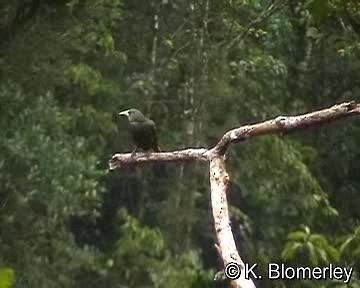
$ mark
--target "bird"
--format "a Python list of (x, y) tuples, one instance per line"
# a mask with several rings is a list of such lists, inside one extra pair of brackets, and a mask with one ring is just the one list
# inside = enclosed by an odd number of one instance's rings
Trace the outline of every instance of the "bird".
[(146, 152), (152, 150), (155, 152), (161, 152), (158, 144), (156, 126), (154, 122), (150, 119), (144, 116), (140, 110), (132, 108), (119, 113), (120, 116), (127, 116), (129, 123), (129, 131), (132, 137), (135, 147), (131, 154), (134, 157), (139, 147)]

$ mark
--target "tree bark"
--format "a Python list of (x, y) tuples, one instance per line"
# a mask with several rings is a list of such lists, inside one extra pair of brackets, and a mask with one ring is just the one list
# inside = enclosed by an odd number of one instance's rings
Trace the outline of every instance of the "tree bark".
[[(242, 272), (244, 271), (244, 264), (237, 250), (230, 224), (227, 200), (226, 195), (230, 179), (225, 166), (225, 154), (231, 144), (238, 143), (253, 137), (276, 133), (286, 134), (295, 131), (325, 124), (344, 118), (360, 114), (360, 105), (352, 101), (336, 105), (329, 108), (297, 116), (282, 116), (256, 124), (242, 126), (231, 130), (225, 133), (220, 140), (213, 148), (209, 149), (201, 148), (159, 153), (139, 153), (133, 158), (130, 153), (122, 154), (115, 154), (109, 162), (109, 166), (110, 170), (153, 162), (185, 162), (196, 161), (209, 162), (210, 166), (210, 179), (212, 211), (214, 219), (214, 225), (217, 242), (215, 246), (225, 266), (231, 263), (236, 263)], [(252, 288), (256, 286), (251, 279), (245, 279), (244, 273), (239, 273), (239, 279), (234, 279), (230, 281), (231, 287), (242, 288)]]

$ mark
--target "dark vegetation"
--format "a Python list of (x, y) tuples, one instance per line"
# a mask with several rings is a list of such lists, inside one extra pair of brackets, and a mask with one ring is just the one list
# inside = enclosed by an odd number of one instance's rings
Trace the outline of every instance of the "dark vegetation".
[[(108, 172), (107, 162), (113, 153), (132, 151), (126, 123), (116, 115), (120, 111), (135, 106), (156, 122), (161, 150), (213, 146), (227, 129), (281, 115), (303, 113), (336, 103), (360, 98), (360, 3), (352, 0), (324, 0), (274, 1), (274, 11), (266, 12), (272, 1), (258, 0), (201, 0), (195, 1), (91, 0), (0, 0), (0, 287), (43, 288), (71, 287), (157, 288), (217, 287), (212, 278), (221, 266), (214, 247), (206, 165), (197, 164), (157, 164)], [(284, 137), (268, 136), (236, 146), (229, 153), (228, 165), (232, 180), (229, 196), (233, 230), (242, 258), (265, 267), (270, 261), (302, 265), (326, 265), (330, 263), (360, 267), (360, 128), (358, 118)], [(349, 286), (333, 281), (260, 282), (258, 287), (360, 287), (360, 275), (355, 273)]]

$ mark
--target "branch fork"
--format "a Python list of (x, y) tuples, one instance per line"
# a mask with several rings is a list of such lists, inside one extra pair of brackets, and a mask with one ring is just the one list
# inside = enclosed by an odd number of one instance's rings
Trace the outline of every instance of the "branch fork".
[[(244, 267), (244, 263), (238, 253), (230, 225), (228, 206), (226, 194), (229, 186), (230, 178), (226, 170), (225, 163), (225, 154), (229, 148), (230, 144), (238, 143), (253, 137), (277, 133), (286, 134), (295, 131), (326, 124), (344, 118), (360, 114), (360, 105), (353, 101), (335, 105), (331, 107), (313, 112), (296, 116), (279, 116), (274, 119), (233, 129), (225, 133), (216, 145), (212, 149), (200, 148), (192, 148), (170, 152), (154, 153), (137, 153), (135, 157), (131, 157), (131, 153), (121, 154), (115, 154), (109, 162), (109, 169), (112, 170), (137, 165), (137, 166), (152, 162), (190, 162), (194, 161), (209, 162), (210, 168), (210, 179), (212, 210), (214, 221), (215, 231), (217, 242), (215, 246), (221, 257), (225, 266), (232, 262), (236, 262), (240, 267)], [(231, 287), (244, 288), (253, 288), (255, 285), (252, 280), (241, 277), (238, 279), (230, 281)]]

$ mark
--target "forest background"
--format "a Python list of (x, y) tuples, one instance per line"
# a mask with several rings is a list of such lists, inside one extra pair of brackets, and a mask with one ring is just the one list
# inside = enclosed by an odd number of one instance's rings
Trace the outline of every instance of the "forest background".
[[(214, 276), (222, 267), (214, 246), (214, 232), (210, 209), (208, 169), (204, 164), (155, 164), (109, 172), (107, 163), (113, 153), (132, 151), (126, 120), (116, 116), (119, 111), (133, 107), (139, 108), (157, 123), (160, 146), (165, 151), (193, 147), (212, 147), (228, 129), (282, 115), (295, 115), (349, 100), (360, 101), (360, 5), (358, 1), (322, 0), (276, 1), (260, 0), (16, 0), (0, 1), (0, 287), (38, 288), (77, 287), (141, 288), (226, 287), (226, 283), (213, 281)], [(284, 262), (290, 265), (348, 265), (358, 269), (360, 258), (360, 127), (358, 119), (349, 119), (323, 127), (285, 136), (267, 136), (232, 147), (227, 163), (232, 179), (229, 195), (232, 227), (240, 254), (247, 261), (260, 264), (260, 273), (264, 275), (268, 262)], [(360, 287), (360, 277), (356, 269), (349, 286), (337, 281), (258, 281), (257, 287)]]

